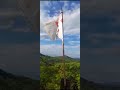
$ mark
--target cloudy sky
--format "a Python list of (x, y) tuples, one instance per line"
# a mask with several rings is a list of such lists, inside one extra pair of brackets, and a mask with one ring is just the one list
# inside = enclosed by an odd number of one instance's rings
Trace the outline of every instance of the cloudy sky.
[(107, 83), (120, 82), (120, 69), (119, 71), (120, 65), (120, 1), (118, 0), (83, 0), (81, 5), (81, 28), (81, 76), (86, 78), (87, 79), (98, 82)]
[(58, 1), (60, 2), (56, 1), (40, 1), (40, 53), (47, 55), (56, 56), (60, 56), (62, 55), (62, 51), (61, 40), (57, 39), (56, 41), (51, 41), (49, 37), (48, 37), (44, 31), (44, 29), (43, 25), (47, 22), (52, 20), (56, 20), (59, 14), (59, 13), (61, 6), (63, 7), (64, 15), (64, 31), (65, 47), (65, 55), (67, 55), (71, 57), (78, 58), (80, 58), (80, 1)]
[[(13, 0), (9, 2), (9, 0), (3, 1), (5, 0), (1, 0), (0, 3), (0, 69), (2, 69), (8, 72), (19, 75), (23, 75), (32, 77), (36, 78), (37, 77), (39, 78), (39, 43), (39, 35), (37, 35), (33, 32), (31, 31), (30, 27), (23, 16), (21, 16), (21, 11), (19, 11), (16, 7), (16, 0)], [(38, 1), (39, 3), (39, 0)]]

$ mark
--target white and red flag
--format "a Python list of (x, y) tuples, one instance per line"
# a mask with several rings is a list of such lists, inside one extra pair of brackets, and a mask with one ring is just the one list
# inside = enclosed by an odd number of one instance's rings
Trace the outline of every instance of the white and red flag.
[[(64, 43), (63, 30), (63, 11), (59, 16), (56, 21), (54, 21), (50, 22), (45, 25), (45, 30), (48, 35), (49, 35), (52, 40), (55, 40), (57, 37), (61, 39), (62, 41), (62, 48), (63, 56), (64, 58)], [(65, 68), (65, 63), (64, 59), (63, 59), (64, 63), (63, 61), (64, 65), (64, 72), (63, 70), (64, 78), (64, 84), (66, 87), (66, 81)]]
[(58, 18), (56, 23), (58, 28), (57, 27), (57, 32), (56, 33), (59, 39), (60, 38), (62, 41), (63, 39), (63, 20), (62, 13), (61, 13)]
[(52, 40), (55, 40), (57, 38), (56, 34), (57, 28), (56, 21), (52, 21), (47, 23), (46, 23), (44, 28), (46, 28), (44, 30)]
[(56, 40), (57, 37), (61, 39), (63, 42), (63, 23), (62, 12), (57, 19), (56, 21), (52, 21), (48, 23), (45, 24), (45, 30), (44, 28), (45, 31), (49, 36), (52, 40)]

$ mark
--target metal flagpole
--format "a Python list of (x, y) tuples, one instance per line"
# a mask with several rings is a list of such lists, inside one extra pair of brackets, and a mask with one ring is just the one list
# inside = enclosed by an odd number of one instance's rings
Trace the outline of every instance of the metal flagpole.
[(64, 80), (64, 87), (66, 87), (66, 76), (65, 69), (65, 65), (64, 52), (64, 34), (63, 21), (63, 11), (61, 6), (61, 8), (62, 20), (62, 24), (63, 36), (62, 45), (62, 49), (63, 59), (62, 57), (63, 64), (63, 68)]

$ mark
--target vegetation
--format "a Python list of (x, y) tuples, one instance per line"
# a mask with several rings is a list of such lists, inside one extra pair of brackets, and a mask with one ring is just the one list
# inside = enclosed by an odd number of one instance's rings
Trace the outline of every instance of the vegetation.
[[(63, 58), (59, 57), (54, 57), (46, 56), (41, 54), (40, 57), (40, 90), (62, 90), (60, 89), (61, 79), (63, 76), (62, 71), (62, 67), (60, 67), (64, 64), (61, 63), (61, 59)], [(66, 75), (68, 80), (69, 78), (70, 82), (70, 89), (66, 89), (69, 90), (81, 90), (79, 89), (84, 90), (120, 90), (120, 86), (118, 85), (113, 85), (103, 84), (97, 83), (90, 81), (87, 80), (81, 77), (80, 79), (80, 60), (76, 60), (69, 57), (65, 56), (66, 68)], [(77, 83), (78, 89), (73, 89), (73, 87), (75, 83)]]
[[(61, 61), (62, 57), (54, 57), (46, 56), (41, 54), (40, 57), (40, 82), (39, 80), (35, 80), (21, 76), (16, 76), (12, 74), (6, 72), (0, 69), (0, 90), (62, 90), (60, 89), (61, 85), (61, 80), (63, 76), (62, 69), (63, 62), (62, 64)], [(103, 84), (95, 83), (91, 81), (85, 80), (84, 78), (80, 78), (80, 60), (73, 59), (69, 57), (65, 56), (66, 68), (66, 76), (67, 78), (70, 82), (70, 89), (66, 89), (69, 90), (100, 90), (120, 90), (120, 86), (118, 85), (113, 85)], [(76, 85), (77, 89), (75, 89), (74, 85), (75, 87)]]
[[(41, 59), (40, 64), (40, 89), (45, 90), (60, 90), (61, 80), (61, 79), (63, 76), (62, 70), (63, 63), (61, 63), (61, 59), (63, 58), (59, 57), (52, 57), (46, 56), (41, 54), (40, 57), (40, 61)], [(66, 72), (66, 76), (68, 80), (69, 78), (70, 82), (70, 86), (71, 90), (73, 90), (73, 87), (76, 82), (77, 85), (79, 90), (80, 88), (80, 61), (78, 60), (73, 59), (69, 57), (65, 56), (65, 60), (66, 64), (65, 62), (66, 66), (65, 64), (66, 68), (65, 66)]]

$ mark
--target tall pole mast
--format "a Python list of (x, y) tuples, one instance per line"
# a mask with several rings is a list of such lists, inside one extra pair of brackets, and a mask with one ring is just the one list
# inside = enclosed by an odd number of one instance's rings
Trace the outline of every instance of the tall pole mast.
[(63, 21), (63, 11), (61, 6), (61, 8), (62, 20), (62, 28), (63, 32), (62, 30), (63, 34), (62, 47), (62, 55), (63, 53), (62, 58), (63, 56), (62, 60), (63, 64), (63, 69), (64, 81), (64, 87), (66, 87), (66, 76), (65, 69), (65, 65), (64, 52), (64, 34)]
[[(63, 19), (63, 12), (62, 5), (59, 4), (61, 9), (61, 12), (60, 12), (62, 15), (62, 28), (63, 32), (62, 30), (63, 34), (62, 45), (62, 58), (63, 68), (62, 72), (63, 71), (64, 84), (64, 90), (66, 86), (66, 74), (65, 65), (64, 52), (64, 30), (63, 23), (64, 19), (63, 21), (64, 17)], [(59, 3), (59, 0), (56, 1)]]

